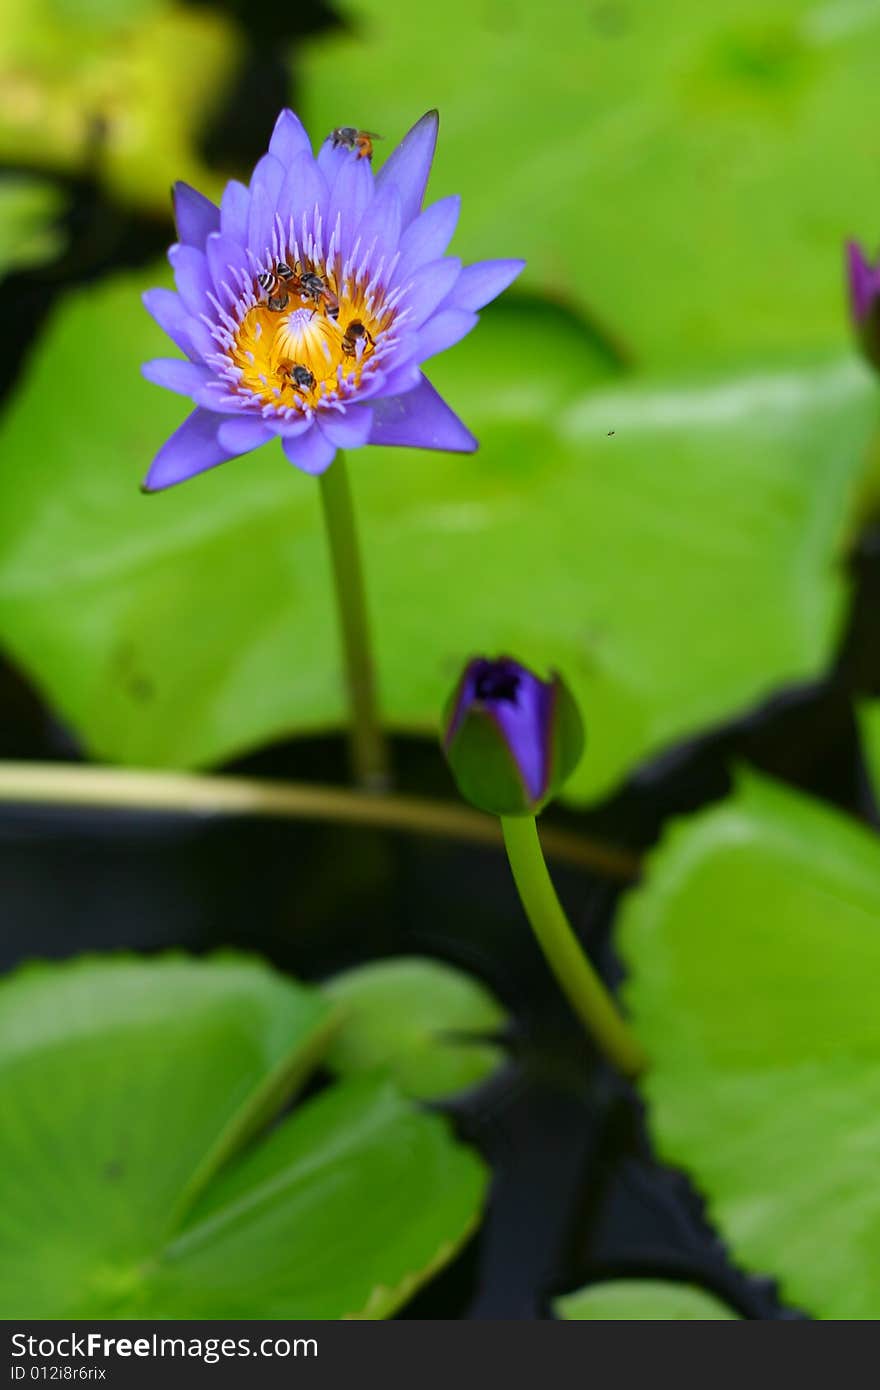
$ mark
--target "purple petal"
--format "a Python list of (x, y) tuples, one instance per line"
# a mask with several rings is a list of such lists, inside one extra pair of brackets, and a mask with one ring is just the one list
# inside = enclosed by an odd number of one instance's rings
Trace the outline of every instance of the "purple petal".
[(223, 234), (242, 246), (246, 245), (248, 228), (251, 196), (248, 187), (236, 180), (232, 180), (226, 185), (221, 202), (221, 218), (220, 229)]
[(386, 265), (397, 250), (401, 228), (401, 206), (399, 192), (393, 184), (380, 190), (377, 182), (377, 190), (357, 227), (357, 236), (360, 241), (359, 262), (367, 258), (369, 264), (375, 266), (383, 257)]
[(212, 313), (212, 308), (208, 296), (213, 288), (204, 252), (194, 247), (176, 244), (168, 250), (168, 258), (173, 270), (178, 291), (188, 312), (197, 317), (202, 313)]
[(369, 442), (375, 444), (424, 448), (455, 452), (472, 452), (479, 446), (477, 441), (426, 379), (424, 375), (416, 388), (402, 395), (378, 399), (374, 405), (374, 423)]
[(153, 462), (143, 486), (145, 491), (156, 492), (186, 480), (227, 460), (232, 455), (219, 444), (216, 434), (220, 423), (218, 417), (203, 409), (196, 409), (160, 449)]
[(217, 431), (218, 442), (221, 447), (228, 450), (231, 456), (249, 452), (259, 447), (274, 437), (273, 432), (262, 418), (251, 415), (230, 419), (224, 419)]
[(213, 375), (208, 367), (189, 361), (183, 361), (179, 359), (156, 359), (143, 363), (141, 368), (142, 374), (148, 381), (180, 394), (189, 396), (207, 383)]
[(323, 143), (318, 151), (317, 160), (318, 167), (327, 182), (328, 186), (332, 187), (340, 171), (345, 165), (353, 162), (366, 163), (370, 161), (358, 159), (353, 153), (340, 144), (335, 146), (329, 136)]
[(331, 233), (339, 217), (340, 235), (337, 249), (344, 260), (348, 255), (358, 226), (374, 195), (374, 180), (368, 161), (360, 159), (345, 159), (333, 182), (328, 203), (328, 227)]
[(195, 404), (203, 407), (211, 413), (224, 416), (241, 414), (243, 409), (242, 397), (235, 393), (232, 384), (211, 374), (209, 378), (193, 391), (192, 398)]
[(313, 428), (314, 424), (313, 418), (299, 415), (294, 415), (290, 417), (278, 416), (267, 416), (265, 422), (274, 434), (283, 437), (295, 437)]
[(174, 343), (193, 360), (201, 356), (192, 339), (188, 326), (192, 321), (177, 293), (164, 288), (155, 288), (147, 291), (142, 295), (142, 302), (149, 313)]
[(285, 178), (285, 168), (273, 154), (266, 154), (257, 163), (250, 184), (251, 203), (249, 212), (247, 242), (250, 249), (258, 259), (263, 260), (271, 253), (275, 214), (279, 203), (279, 197)]
[(278, 211), (286, 229), (289, 217), (293, 216), (297, 234), (300, 235), (303, 211), (307, 213), (309, 218), (313, 216), (316, 206), (322, 213), (327, 206), (328, 193), (327, 184), (312, 155), (308, 153), (296, 157), (288, 169), (278, 197)]
[(283, 448), (288, 461), (307, 473), (314, 475), (324, 472), (331, 464), (337, 451), (336, 446), (315, 427), (295, 437), (284, 436), (282, 440)]
[(479, 321), (477, 315), (460, 310), (446, 309), (436, 314), (425, 323), (418, 333), (418, 361), (423, 361), (443, 351), (457, 343), (473, 329)]
[(520, 668), (520, 680), (515, 701), (495, 700), (491, 706), (491, 714), (500, 728), (520, 770), (521, 775), (530, 796), (536, 800), (543, 798), (547, 791), (550, 770), (549, 749), (553, 701), (553, 686), (540, 680), (525, 668)]
[[(446, 257), (423, 266), (414, 278), (411, 286), (401, 300), (401, 309), (406, 311), (406, 326), (408, 330), (420, 327), (451, 293), (461, 273), (461, 262), (456, 258)], [(461, 307), (451, 303), (443, 307)]]
[(453, 235), (459, 215), (461, 200), (458, 195), (451, 195), (433, 204), (418, 216), (405, 230), (399, 242), (403, 265), (410, 271), (427, 262), (443, 256)]
[(220, 212), (212, 202), (197, 190), (179, 180), (173, 185), (172, 194), (175, 220), (177, 228), (179, 241), (185, 244), (203, 248), (208, 235), (220, 227)]
[(422, 374), (416, 361), (407, 361), (389, 371), (383, 383), (383, 394), (389, 397), (402, 395), (414, 389), (422, 382)]
[(277, 120), (267, 149), (286, 169), (296, 157), (305, 152), (311, 155), (311, 144), (307, 133), (301, 121), (291, 109), (283, 109)]
[(437, 110), (431, 110), (416, 123), (389, 157), (379, 172), (376, 179), (377, 189), (382, 189), (391, 183), (396, 186), (400, 195), (403, 226), (408, 226), (421, 210), (437, 139), (439, 116)]
[(332, 410), (322, 411), (318, 418), (318, 425), (324, 436), (338, 449), (349, 449), (361, 447), (367, 443), (373, 424), (373, 409), (366, 405), (347, 406), (345, 413)]
[(860, 246), (854, 240), (847, 243), (847, 254), (851, 305), (853, 314), (857, 322), (861, 323), (868, 317), (880, 294), (880, 267), (872, 266), (865, 256)]
[(526, 263), (518, 259), (508, 259), (478, 262), (463, 269), (445, 307), (475, 312), (497, 297), (522, 271)]
[[(230, 238), (218, 232), (210, 235), (206, 243), (206, 254), (209, 270), (218, 298), (236, 300), (242, 290), (235, 272), (244, 270), (248, 264), (244, 248)], [(224, 291), (224, 281), (228, 291)]]

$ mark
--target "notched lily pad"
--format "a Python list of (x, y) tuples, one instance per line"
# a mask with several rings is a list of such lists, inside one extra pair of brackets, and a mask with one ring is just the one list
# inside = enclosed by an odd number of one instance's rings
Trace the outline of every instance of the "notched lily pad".
[[(638, 762), (695, 729), (730, 718), (781, 685), (814, 677), (830, 659), (848, 592), (842, 561), (876, 414), (875, 383), (856, 359), (683, 378), (647, 378), (608, 385), (608, 369), (574, 319), (547, 305), (492, 307), (470, 338), (431, 365), (432, 379), (482, 441), (474, 457), (367, 448), (351, 456), (376, 643), (383, 715), (390, 726), (435, 736), (442, 705), (465, 659), (479, 651), (512, 652), (539, 670), (560, 669), (584, 711), (589, 748), (565, 794), (583, 802), (609, 792)], [(159, 274), (117, 280), (66, 300), (35, 352), (0, 434), (0, 639), (97, 757), (138, 765), (195, 766), (216, 763), (276, 737), (341, 725), (346, 705), (317, 489), (270, 446), (160, 496), (143, 498), (137, 488), (154, 452), (185, 415), (188, 403), (139, 379), (139, 363), (168, 349), (139, 303), (139, 291)]]
[(147, 961), (123, 957), (26, 967), (0, 984), (0, 1185), (17, 1196), (0, 1210), (0, 1315), (6, 1318), (110, 1317), (217, 1318), (387, 1316), (452, 1255), (478, 1219), (486, 1179), (480, 1159), (454, 1142), (442, 1118), (419, 1111), (387, 1079), (365, 1078), (332, 1086), (265, 1131), (291, 1094), (323, 1058), (338, 1020), (335, 1008), (319, 991), (297, 985), (254, 959), (226, 956), (197, 961), (180, 956)]

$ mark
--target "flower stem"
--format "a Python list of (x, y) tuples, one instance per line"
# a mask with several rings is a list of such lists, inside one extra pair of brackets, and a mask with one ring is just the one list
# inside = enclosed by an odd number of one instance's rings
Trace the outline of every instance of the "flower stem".
[(647, 1058), (579, 944), (556, 894), (545, 863), (534, 817), (502, 817), (502, 828), (508, 857), (520, 898), (538, 942), (562, 990), (606, 1057), (626, 1077), (635, 1077), (646, 1067)]
[(362, 567), (346, 461), (340, 450), (331, 466), (320, 476), (320, 491), (333, 572), (349, 702), (351, 759), (355, 779), (363, 788), (375, 791), (384, 789), (389, 783), (387, 748), (379, 721)]

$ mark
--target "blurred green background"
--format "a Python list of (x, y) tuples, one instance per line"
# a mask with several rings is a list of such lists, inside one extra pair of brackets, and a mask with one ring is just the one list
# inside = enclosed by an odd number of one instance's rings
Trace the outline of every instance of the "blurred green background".
[(166, 349), (139, 302), (142, 289), (169, 280), (158, 250), (171, 237), (167, 187), (178, 176), (217, 196), (228, 173), (248, 174), (287, 98), (319, 140), (343, 122), (381, 131), (376, 165), (427, 107), (441, 109), (441, 136), (428, 199), (460, 191), (464, 202), (453, 250), (464, 259), (524, 254), (529, 269), (468, 340), (429, 366), (429, 375), (482, 441), (474, 458), (368, 448), (353, 457), (386, 718), (393, 729), (431, 732), (461, 662), (475, 650), (504, 650), (564, 672), (583, 702), (589, 750), (569, 793), (593, 801), (674, 740), (734, 717), (777, 688), (817, 677), (830, 663), (848, 610), (847, 546), (870, 505), (874, 386), (851, 345), (842, 275), (842, 240), (880, 226), (880, 127), (875, 119), (880, 5), (869, 0), (725, 0), (660, 7), (647, 0), (559, 0), (547, 7), (453, 0), (429, 11), (394, 0), (249, 16), (242, 7), (105, 0), (13, 0), (0, 23), (0, 258), (10, 271), (0, 461), (0, 642), (96, 758), (159, 766), (209, 766), (280, 736), (337, 726), (343, 716), (342, 684), (316, 487), (271, 449), (239, 460), (168, 494), (145, 499), (137, 490), (154, 451), (183, 418), (186, 404), (140, 379), (139, 362)]

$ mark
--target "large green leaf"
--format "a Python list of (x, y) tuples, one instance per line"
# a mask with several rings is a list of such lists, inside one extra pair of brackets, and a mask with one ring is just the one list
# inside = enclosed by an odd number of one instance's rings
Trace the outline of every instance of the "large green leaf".
[(179, 177), (217, 192), (216, 176), (205, 168), (196, 146), (206, 123), (222, 97), (236, 67), (238, 35), (226, 16), (164, 0), (4, 0), (0, 37), (0, 159), (10, 163), (99, 177), (120, 197), (155, 211), (168, 212), (168, 187)]
[(530, 263), (524, 284), (571, 294), (604, 320), (638, 359), (664, 363), (736, 356), (757, 347), (796, 349), (842, 342), (846, 329), (841, 283), (841, 243), (848, 234), (876, 238), (880, 221), (877, 169), (880, 146), (873, 91), (880, 54), (880, 10), (871, 3), (816, 4), (816, 0), (678, 0), (677, 5), (559, 0), (551, 7), (446, 1), (426, 14), (407, 0), (345, 0), (348, 31), (312, 40), (302, 72), (303, 113), (317, 136), (352, 118), (389, 138), (377, 150), (377, 160), (424, 110), (437, 106), (442, 116), (433, 192), (463, 194), (460, 247), (467, 259), (524, 254)]
[(343, 1021), (327, 1055), (327, 1065), (344, 1076), (382, 1067), (388, 1070), (408, 1094), (434, 1098), (470, 1087), (490, 1075), (504, 1057), (503, 1049), (491, 1037), (499, 1033), (507, 1019), (501, 1007), (478, 981), (442, 962), (415, 957), (399, 957), (363, 964), (333, 977), (324, 985), (324, 992), (343, 1010)]
[(630, 975), (625, 998), (652, 1062), (644, 1082), (652, 1128), (663, 1157), (691, 1172), (708, 1200), (709, 1212), (741, 1263), (779, 1278), (784, 1298), (822, 1317), (839, 1320), (880, 1318), (880, 1029), (880, 840), (861, 825), (795, 792), (748, 776), (726, 802), (677, 825), (649, 861), (646, 883), (625, 904), (621, 940)]
[(308, 1104), (210, 1189), (202, 1205), (146, 1278), (142, 1304), (133, 1304), (143, 1316), (310, 1318), (383, 1318), (391, 1315), (433, 1272), (445, 1265), (478, 1220), (486, 1179), (478, 1158), (452, 1142), (443, 1118), (419, 1111), (388, 1082), (373, 1076), (344, 1082)]
[[(476, 457), (367, 448), (352, 459), (377, 642), (383, 712), (392, 725), (432, 733), (464, 659), (477, 651), (509, 650), (539, 666), (561, 667), (586, 713), (588, 752), (568, 790), (583, 799), (606, 791), (642, 757), (694, 728), (726, 718), (782, 683), (817, 675), (829, 658), (846, 592), (839, 561), (875, 410), (872, 379), (855, 359), (706, 378), (657, 378), (589, 390), (602, 371), (590, 343), (564, 314), (549, 307), (500, 305), (468, 340), (436, 363), (431, 376), (482, 439)], [(209, 764), (279, 734), (325, 727), (343, 719), (344, 703), (329, 576), (315, 484), (268, 448), (154, 498), (136, 490), (153, 452), (186, 413), (186, 403), (138, 379), (139, 360), (163, 352), (163, 338), (138, 305), (138, 281), (128, 278), (69, 299), (52, 323), (0, 433), (0, 637), (99, 757), (155, 765)]]
[(558, 1317), (567, 1320), (735, 1320), (737, 1316), (722, 1302), (705, 1291), (694, 1286), (657, 1279), (619, 1279), (596, 1283), (556, 1299), (553, 1306)]
[[(422, 1115), (381, 1082), (345, 1085), (297, 1110), (260, 1142), (253, 1142), (298, 1084), (320, 1061), (339, 1018), (320, 992), (295, 985), (254, 960), (223, 956), (204, 962), (168, 957), (149, 962), (123, 958), (88, 959), (67, 966), (28, 966), (0, 985), (0, 1185), (7, 1198), (0, 1210), (0, 1313), (3, 1317), (198, 1316), (385, 1316), (451, 1252), (476, 1219), (484, 1181), (479, 1161), (452, 1143), (440, 1118)], [(399, 1203), (399, 1217), (379, 1236), (377, 1219)]]

